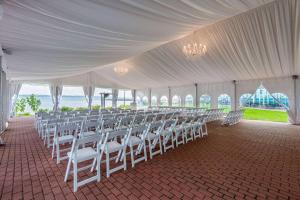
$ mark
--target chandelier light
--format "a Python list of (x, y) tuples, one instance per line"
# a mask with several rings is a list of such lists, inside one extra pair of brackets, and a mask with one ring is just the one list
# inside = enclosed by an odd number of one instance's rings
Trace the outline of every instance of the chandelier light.
[(114, 67), (114, 72), (120, 75), (124, 75), (128, 73), (128, 68), (123, 66), (118, 66)]
[(196, 43), (196, 42), (194, 43), (190, 43), (186, 45), (184, 45), (182, 50), (185, 56), (187, 57), (191, 57), (196, 55), (200, 55), (201, 56), (206, 54), (207, 53), (207, 49), (206, 45), (200, 43)]

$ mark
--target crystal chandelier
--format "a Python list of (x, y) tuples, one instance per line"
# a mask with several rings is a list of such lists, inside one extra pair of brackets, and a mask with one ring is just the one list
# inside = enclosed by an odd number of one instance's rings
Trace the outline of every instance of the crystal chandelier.
[(196, 55), (200, 55), (201, 56), (207, 53), (207, 49), (206, 45), (200, 44), (202, 43), (198, 43), (194, 42), (196, 43), (190, 44), (190, 43), (186, 45), (184, 45), (182, 50), (185, 56), (187, 57), (191, 57)]
[(114, 67), (114, 72), (120, 75), (124, 75), (128, 73), (128, 68), (123, 66), (118, 66)]

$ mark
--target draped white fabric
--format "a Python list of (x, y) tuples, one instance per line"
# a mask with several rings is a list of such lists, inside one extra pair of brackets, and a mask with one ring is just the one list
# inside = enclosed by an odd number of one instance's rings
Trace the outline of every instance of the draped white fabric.
[(63, 86), (58, 84), (52, 84), (54, 85), (50, 85), (50, 92), (52, 101), (54, 106), (53, 109), (54, 111), (58, 111), (59, 109), (59, 104), (61, 100), (62, 94)]
[(83, 88), (84, 94), (88, 104), (88, 108), (91, 109), (93, 97), (94, 96), (95, 88), (94, 86), (84, 86)]
[[(300, 2), (296, 0), (278, 0), (241, 14), (208, 26), (201, 28), (193, 34), (178, 40), (165, 44), (139, 55), (120, 62), (95, 69), (89, 78), (93, 80), (94, 84), (100, 86), (107, 86), (117, 88), (153, 88), (165, 86), (170, 86), (183, 85), (195, 83), (219, 82), (237, 80), (243, 80), (278, 77), (282, 77), (300, 73), (300, 53), (299, 49), (300, 21)], [(186, 58), (182, 53), (182, 46), (188, 42), (197, 41), (204, 43), (208, 46), (208, 53), (202, 57)], [(84, 85), (89, 80), (83, 75), (75, 75), (77, 76), (62, 79), (61, 82)], [(65, 68), (70, 65), (61, 61), (65, 66), (58, 65), (61, 69), (51, 68), (48, 78), (52, 76), (66, 75)], [(14, 58), (18, 57), (18, 52), (9, 56), (12, 61), (9, 74), (16, 79), (22, 79), (13, 67), (18, 65), (14, 63)], [(113, 67), (117, 65), (121, 65), (129, 68), (129, 72), (125, 75), (120, 76), (114, 72)], [(80, 60), (80, 66), (91, 69), (82, 63), (93, 59), (96, 50), (91, 47), (90, 59), (79, 56)], [(26, 69), (33, 76), (38, 73), (38, 78), (42, 76), (39, 69), (52, 63), (45, 60), (45, 63), (40, 65), (34, 69), (36, 73)], [(74, 73), (78, 74), (83, 72), (82, 67), (72, 69), (68, 70), (68, 75)], [(99, 58), (105, 55), (106, 58), (117, 55), (119, 51), (110, 51), (108, 55), (100, 53)], [(71, 58), (64, 54), (60, 54), (60, 56), (76, 66), (73, 62), (77, 58)], [(41, 56), (41, 58), (47, 58), (58, 61), (52, 52), (47, 52), (47, 56)], [(23, 64), (24, 60), (40, 60), (32, 57), (22, 60), (22, 66), (30, 66)], [(71, 54), (77, 56), (78, 51), (84, 48), (71, 48), (77, 52)], [(153, 26), (154, 31), (158, 27), (163, 32), (164, 26)], [(146, 24), (139, 24), (139, 31), (143, 28)], [(104, 66), (103, 59), (97, 64)], [(22, 77), (27, 74), (22, 70)], [(15, 8), (13, 2), (9, 7)], [(132, 41), (132, 48), (136, 47)], [(129, 51), (131, 47), (125, 47)], [(26, 77), (30, 79), (35, 77)], [(24, 54), (30, 53), (26, 51)], [(120, 25), (120, 28), (125, 26)]]
[(13, 54), (7, 57), (10, 77), (16, 79), (45, 79), (69, 76), (86, 72), (94, 68), (123, 60), (147, 51), (165, 43), (182, 37), (202, 27), (246, 11), (272, 1), (273, 0), (244, 0), (218, 1), (177, 1), (167, 2), (163, 0), (159, 1), (136, 1), (132, 0), (120, 1), (115, 1), (49, 0), (34, 1), (30, 0), (4, 0), (3, 4), (4, 14), (0, 26), (0, 34), (2, 45), (13, 50)]
[(112, 92), (112, 107), (115, 108), (117, 107), (118, 93), (118, 89), (113, 89)]
[[(0, 37), (2, 46), (12, 50), (12, 55), (6, 55), (7, 67), (7, 74), (11, 80), (47, 82), (54, 86), (58, 81), (62, 85), (103, 86), (101, 87), (138, 89), (137, 96), (148, 96), (146, 88), (151, 88), (151, 95), (156, 96), (159, 103), (162, 96), (166, 96), (170, 102), (168, 87), (171, 87), (172, 95), (179, 92), (181, 96), (194, 92), (193, 84), (198, 83), (198, 95), (209, 94), (212, 98), (212, 106), (217, 107), (217, 96), (226, 93), (231, 97), (232, 107), (240, 102), (234, 102), (234, 94), (238, 97), (245, 92), (252, 94), (261, 83), (271, 91), (284, 91), (290, 100), (290, 107), (291, 117), (295, 122), (300, 121), (300, 93), (297, 89), (296, 99), (291, 84), (291, 76), (300, 74), (300, 0), (243, 0), (221, 1), (193, 1), (189, 0), (168, 2), (164, 1), (136, 1), (132, 0), (118, 1), (107, 1), (55, 0), (51, 1), (43, 0), (37, 2), (30, 0), (5, 0), (3, 4), (4, 12), (3, 18), (0, 22)], [(208, 52), (204, 55), (186, 59), (182, 52), (182, 46), (192, 42), (199, 42), (207, 45)], [(114, 72), (114, 66), (128, 67), (128, 74), (121, 75)], [(117, 102), (117, 92), (113, 92), (113, 107)], [(236, 95), (234, 91), (233, 80), (237, 80)], [(54, 100), (57, 109), (60, 100)]]
[(9, 112), (10, 116), (14, 116), (14, 110), (16, 103), (22, 84), (18, 82), (10, 82), (9, 85), (9, 102), (10, 100), (9, 107), (10, 105), (9, 110)]

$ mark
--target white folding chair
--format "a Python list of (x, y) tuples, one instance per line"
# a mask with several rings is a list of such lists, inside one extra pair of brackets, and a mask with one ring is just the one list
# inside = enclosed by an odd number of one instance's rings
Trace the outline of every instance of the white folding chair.
[(62, 159), (63, 161), (69, 157), (67, 155), (62, 157), (61, 158), (61, 153), (65, 152), (70, 150), (70, 147), (66, 147), (64, 148), (60, 146), (65, 144), (73, 142), (74, 136), (76, 137), (79, 129), (80, 127), (80, 123), (63, 123), (61, 124), (57, 124), (55, 129), (56, 129), (54, 134), (52, 148), (52, 158), (53, 160), (56, 155), (57, 163), (58, 165)]
[[(126, 170), (127, 169), (126, 160), (126, 150), (127, 146), (126, 141), (129, 134), (129, 131), (126, 129), (123, 129), (119, 130), (114, 130), (109, 132), (103, 133), (105, 134), (105, 138), (102, 143), (101, 146), (100, 161), (102, 161), (102, 157), (105, 153), (106, 161), (106, 171), (107, 177), (110, 177), (110, 174), (117, 171), (122, 169)], [(118, 156), (111, 157), (110, 154), (118, 154), (122, 153), (123, 151), (125, 155), (123, 159), (123, 164), (120, 165), (111, 169), (110, 166), (110, 160), (114, 160), (118, 161)]]
[(162, 137), (162, 140), (164, 152), (171, 148), (174, 149), (174, 134), (173, 134), (175, 126), (176, 126), (177, 120), (166, 120), (163, 125), (163, 128), (161, 133)]
[[(148, 147), (149, 145), (150, 158), (152, 159), (154, 155), (161, 154), (163, 153), (162, 149), (161, 138), (161, 133), (163, 126), (163, 122), (159, 121), (158, 122), (154, 122), (150, 124), (149, 129), (147, 135)], [(159, 149), (155, 151), (155, 149), (157, 146), (157, 144)]]
[(64, 123), (66, 121), (63, 119), (57, 119), (53, 120), (49, 120), (45, 125), (44, 142), (45, 146), (46, 145), (49, 149), (53, 143), (52, 141), (54, 136), (55, 132), (56, 125), (60, 123)]
[(179, 119), (178, 117), (177, 124), (174, 129), (174, 134), (175, 132), (174, 140), (177, 148), (180, 144), (184, 144), (185, 142), (184, 136), (185, 126), (184, 127), (185, 121), (186, 119), (182, 117), (180, 117)]
[(83, 121), (80, 131), (79, 136), (80, 138), (93, 135), (96, 134), (97, 130), (98, 132), (100, 128), (100, 122), (97, 120), (87, 120)]
[[(146, 143), (146, 139), (148, 128), (148, 126), (146, 125), (139, 125), (141, 126), (137, 126), (130, 128), (129, 133), (129, 137), (125, 138), (128, 140), (126, 141), (125, 141), (127, 145), (130, 149), (131, 161), (132, 167), (134, 167), (136, 163), (143, 161), (147, 161), (147, 154)], [(139, 157), (140, 158), (135, 159), (135, 156), (141, 155), (142, 154), (144, 155)], [(121, 159), (125, 156), (125, 152), (122, 152), (122, 156)], [(136, 149), (133, 148), (136, 147)]]
[(183, 135), (184, 133), (185, 143), (186, 143), (193, 140), (193, 121), (194, 117), (188, 117), (185, 122), (184, 124), (184, 128)]
[[(73, 165), (73, 191), (76, 192), (78, 188), (79, 187), (84, 185), (93, 181), (97, 181), (99, 182), (101, 177), (100, 164), (100, 151), (101, 139), (102, 139), (101, 135), (97, 134), (94, 135), (82, 138), (80, 138), (74, 137), (71, 151), (67, 154), (69, 159), (68, 163), (64, 180), (66, 182), (70, 173), (71, 173), (71, 165)], [(93, 165), (95, 163), (78, 168), (78, 164), (80, 163), (85, 164), (89, 160), (95, 161), (96, 169), (96, 175), (93, 176), (78, 182), (78, 173), (85, 170), (90, 169)], [(90, 147), (82, 147), (86, 144), (93, 143), (93, 142), (98, 143), (96, 150), (94, 148)]]

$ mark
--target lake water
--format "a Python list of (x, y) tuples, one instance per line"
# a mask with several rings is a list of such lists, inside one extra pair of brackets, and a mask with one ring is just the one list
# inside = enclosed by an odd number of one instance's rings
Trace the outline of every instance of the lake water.
[[(87, 107), (88, 104), (86, 98), (83, 96), (63, 96), (61, 100), (60, 107), (64, 106), (71, 107)], [(41, 100), (41, 104), (40, 108), (52, 110), (53, 109), (53, 105), (52, 101), (51, 96), (45, 95), (37, 95), (37, 98)], [(100, 105), (101, 103), (101, 101), (100, 96), (94, 96), (92, 105)], [(112, 106), (112, 100), (107, 98), (105, 103), (107, 107), (110, 106)], [(117, 105), (117, 106), (124, 105), (124, 100), (118, 100)], [(127, 99), (126, 101), (125, 99), (125, 105), (130, 105), (131, 101), (132, 100)], [(31, 95), (19, 95), (19, 99), (21, 98), (25, 98)], [(25, 112), (32, 112), (31, 110), (27, 105)]]

